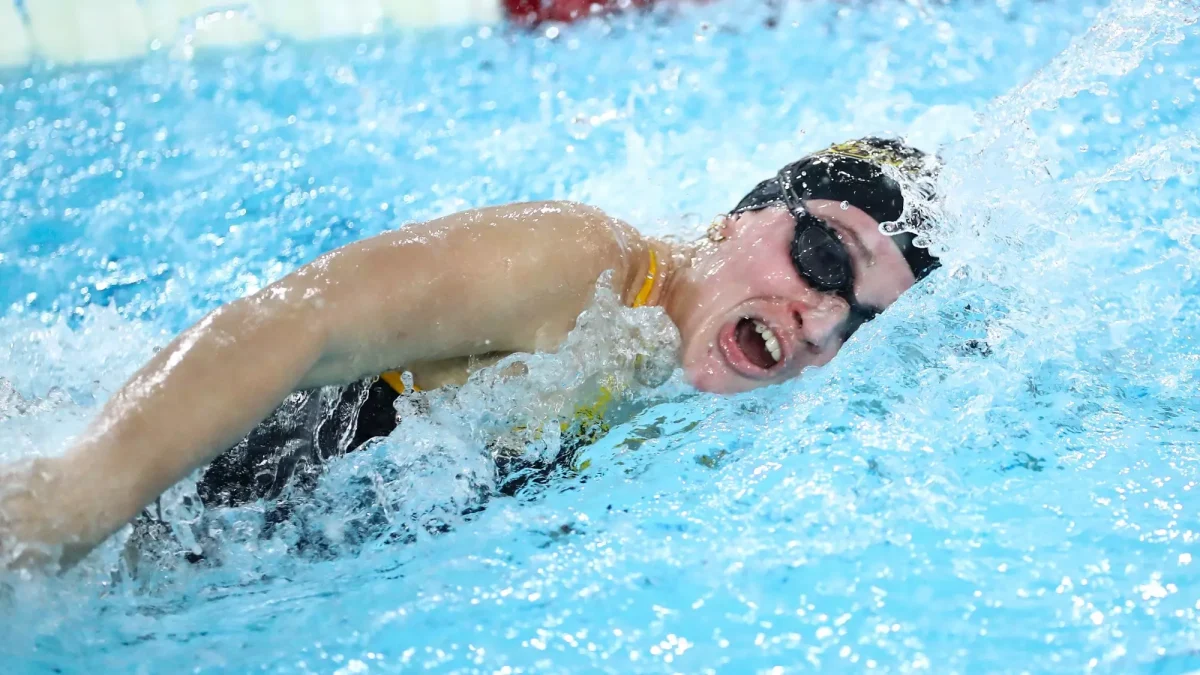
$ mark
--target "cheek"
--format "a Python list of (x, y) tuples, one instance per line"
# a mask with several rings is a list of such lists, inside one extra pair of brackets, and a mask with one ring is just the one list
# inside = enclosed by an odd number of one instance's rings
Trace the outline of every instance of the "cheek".
[(694, 330), (680, 335), (683, 341), (681, 356), (681, 365), (690, 384), (701, 391), (714, 391), (714, 385), (729, 375), (716, 345), (716, 335), (703, 334)]
[(709, 271), (703, 278), (704, 297), (712, 304), (735, 304), (750, 297), (778, 294), (780, 289), (787, 287), (787, 269), (781, 269), (779, 261), (761, 253), (755, 253), (730, 257)]
[(690, 367), (685, 366), (684, 370), (686, 379), (691, 386), (699, 391), (713, 393), (720, 393), (714, 390), (719, 379), (714, 371), (694, 365)]
[(690, 385), (700, 391), (718, 394), (729, 394), (741, 392), (753, 388), (753, 384), (745, 380), (728, 368), (720, 358), (713, 355), (684, 365), (685, 376)]
[(822, 367), (830, 363), (840, 350), (841, 342), (839, 341), (837, 345), (827, 349), (813, 359), (809, 365), (816, 367)]
[[(702, 322), (696, 321), (686, 330), (681, 330), (681, 365), (689, 374), (711, 369), (711, 356), (716, 350), (716, 332), (708, 328), (710, 322), (706, 321)], [(706, 319), (709, 317), (700, 317)]]

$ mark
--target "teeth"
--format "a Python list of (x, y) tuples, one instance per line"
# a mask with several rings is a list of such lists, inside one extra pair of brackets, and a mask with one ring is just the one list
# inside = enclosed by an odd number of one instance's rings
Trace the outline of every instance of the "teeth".
[(756, 320), (753, 320), (755, 331), (763, 337), (766, 348), (776, 362), (782, 361), (782, 350), (777, 337), (773, 331), (766, 325)]

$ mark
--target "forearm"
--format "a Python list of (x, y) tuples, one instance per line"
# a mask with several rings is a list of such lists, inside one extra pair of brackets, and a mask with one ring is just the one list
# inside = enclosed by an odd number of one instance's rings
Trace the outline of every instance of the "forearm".
[(23, 479), (20, 493), (0, 497), (0, 527), (24, 543), (67, 546), (64, 558), (84, 553), (137, 514), (146, 503), (245, 435), (291, 392), (320, 356), (325, 337), (323, 329), (305, 309), (261, 295), (229, 304), (186, 331), (148, 363), (111, 399), (77, 446), (62, 457), (44, 460)]

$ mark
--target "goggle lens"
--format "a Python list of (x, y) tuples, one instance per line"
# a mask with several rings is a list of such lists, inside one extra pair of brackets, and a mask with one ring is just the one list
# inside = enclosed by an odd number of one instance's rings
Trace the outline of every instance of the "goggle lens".
[(836, 234), (809, 213), (796, 214), (797, 229), (792, 248), (792, 259), (799, 273), (818, 291), (843, 293), (852, 289), (853, 277), (850, 255)]

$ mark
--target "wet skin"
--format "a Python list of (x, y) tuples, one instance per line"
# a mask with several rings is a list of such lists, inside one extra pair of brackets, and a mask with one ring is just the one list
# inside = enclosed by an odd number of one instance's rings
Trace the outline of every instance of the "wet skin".
[[(700, 390), (718, 393), (735, 393), (783, 381), (799, 374), (804, 368), (828, 363), (843, 344), (843, 326), (849, 315), (848, 302), (836, 295), (817, 292), (799, 275), (789, 253), (796, 223), (784, 207), (774, 207), (726, 217), (718, 224), (724, 240), (700, 246), (680, 268), (664, 306), (680, 330), (682, 341), (681, 362), (690, 383)], [(805, 207), (839, 233), (853, 259), (856, 298), (860, 304), (884, 310), (916, 282), (897, 245), (879, 230), (879, 223), (858, 208), (827, 200), (808, 200)], [(765, 347), (766, 338), (773, 338), (778, 362)], [(757, 329), (767, 328), (766, 337)]]

